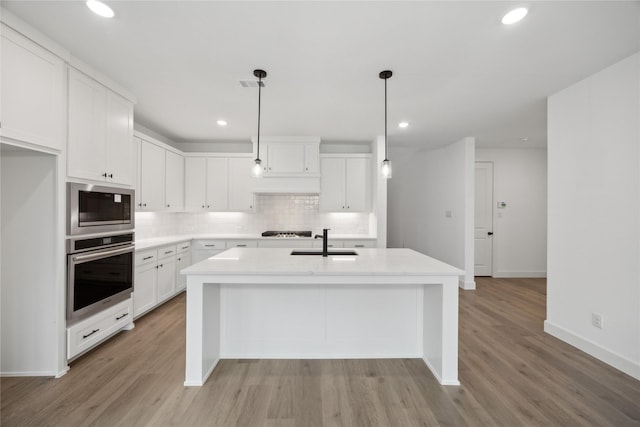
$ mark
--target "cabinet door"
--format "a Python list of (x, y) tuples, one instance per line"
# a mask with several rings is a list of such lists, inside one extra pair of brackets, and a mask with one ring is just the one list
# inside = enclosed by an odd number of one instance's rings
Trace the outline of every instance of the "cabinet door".
[(348, 158), (346, 161), (346, 175), (345, 184), (346, 182), (345, 196), (346, 210), (356, 212), (369, 211), (369, 204), (371, 190), (369, 185), (370, 179), (369, 180), (370, 171), (369, 167), (370, 163), (369, 159), (363, 158)]
[(165, 168), (165, 208), (174, 211), (179, 211), (184, 209), (184, 186), (185, 182), (184, 167), (184, 158), (180, 155), (170, 151), (166, 151), (165, 154), (166, 163)]
[(268, 143), (267, 148), (268, 174), (300, 174), (304, 173), (304, 155), (305, 145), (300, 143)]
[(319, 210), (327, 212), (336, 212), (346, 210), (345, 199), (345, 159), (341, 158), (323, 158), (321, 161), (321, 187), (319, 201)]
[(206, 171), (207, 169), (206, 158), (198, 157), (187, 157), (185, 160), (185, 184), (184, 188), (185, 204), (185, 209), (188, 211), (201, 211), (206, 209), (206, 188), (207, 176)]
[(0, 109), (2, 113), (2, 136), (60, 150), (65, 146), (65, 134), (64, 111), (65, 107), (64, 80), (64, 64), (63, 60), (17, 33), (2, 24), (2, 38), (0, 49), (2, 56), (0, 63), (0, 86), (2, 90), (0, 98)]
[(214, 211), (226, 211), (228, 208), (228, 158), (207, 158), (206, 200), (207, 210)]
[(252, 189), (251, 168), (254, 160), (250, 158), (228, 158), (229, 176), (228, 194), (229, 202), (229, 211), (252, 211), (254, 204), (254, 194)]
[(143, 140), (141, 143), (141, 158), (140, 167), (141, 179), (140, 197), (142, 205), (142, 210), (151, 211), (158, 211), (164, 209), (164, 191), (165, 157), (165, 149)]
[(191, 253), (187, 252), (178, 255), (176, 261), (176, 292), (179, 292), (186, 288), (186, 276), (180, 274), (181, 270), (191, 265)]
[(106, 88), (78, 71), (69, 69), (68, 132), (67, 172), (69, 176), (99, 181), (105, 181), (107, 173), (105, 162), (105, 124)]
[(105, 118), (106, 134), (106, 165), (107, 181), (115, 183), (133, 186), (135, 177), (134, 161), (135, 157), (134, 153), (135, 145), (133, 141), (133, 104), (124, 98), (108, 90), (106, 92), (106, 114)]
[(158, 260), (157, 278), (158, 298), (158, 302), (162, 302), (171, 297), (175, 294), (176, 268), (176, 257), (174, 256)]
[(304, 144), (304, 172), (306, 173), (315, 174), (319, 173), (320, 166), (319, 157), (319, 144), (315, 143), (316, 144)]
[(155, 306), (158, 300), (157, 297), (157, 287), (156, 283), (157, 275), (157, 264), (155, 263), (140, 266), (136, 266), (133, 297), (134, 311), (134, 316), (136, 317), (149, 310)]

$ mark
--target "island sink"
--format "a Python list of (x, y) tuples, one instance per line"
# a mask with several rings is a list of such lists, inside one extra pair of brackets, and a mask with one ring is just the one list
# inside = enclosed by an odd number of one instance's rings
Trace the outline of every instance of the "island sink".
[[(319, 250), (293, 250), (290, 255), (323, 255), (323, 252)], [(355, 256), (359, 254), (355, 251), (351, 250), (347, 250), (343, 251), (327, 251), (328, 256), (342, 255)]]

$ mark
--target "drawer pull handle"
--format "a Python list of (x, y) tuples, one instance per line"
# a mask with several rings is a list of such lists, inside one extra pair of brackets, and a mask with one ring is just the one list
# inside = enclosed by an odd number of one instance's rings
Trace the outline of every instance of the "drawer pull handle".
[(364, 246), (364, 244), (357, 244), (355, 245), (354, 246), (354, 247), (359, 248), (363, 248)]
[(153, 255), (145, 257), (144, 256), (143, 261), (145, 261), (153, 258)]
[(187, 249), (190, 247), (188, 246), (184, 246), (180, 248), (182, 249), (185, 250), (183, 249)]
[(245, 247), (248, 245), (244, 244), (237, 244), (236, 247)]
[(214, 244), (206, 244), (203, 246), (208, 247), (216, 247), (216, 245)]
[(120, 320), (125, 317), (129, 315), (128, 311), (127, 313), (125, 313), (118, 317), (116, 317), (116, 321)]
[(94, 330), (86, 335), (83, 335), (83, 339), (85, 339), (98, 332), (99, 332), (100, 329), (94, 329)]
[(165, 254), (170, 254), (174, 251), (165, 251), (164, 254), (167, 255)]

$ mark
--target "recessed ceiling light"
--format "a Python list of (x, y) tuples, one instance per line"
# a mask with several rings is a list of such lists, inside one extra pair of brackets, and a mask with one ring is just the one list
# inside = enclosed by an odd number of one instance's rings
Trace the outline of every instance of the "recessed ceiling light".
[(224, 120), (218, 120), (217, 123), (218, 125), (223, 127), (227, 125), (227, 122)]
[(405, 121), (403, 122), (401, 122), (397, 125), (401, 128), (405, 128), (408, 127), (409, 123)]
[(502, 23), (506, 25), (511, 25), (520, 21), (527, 15), (528, 11), (526, 8), (520, 7), (522, 8), (517, 8), (510, 11), (505, 14), (502, 19)]
[(105, 4), (97, 0), (87, 0), (86, 3), (87, 7), (99, 16), (107, 18), (113, 18), (114, 14), (113, 10)]

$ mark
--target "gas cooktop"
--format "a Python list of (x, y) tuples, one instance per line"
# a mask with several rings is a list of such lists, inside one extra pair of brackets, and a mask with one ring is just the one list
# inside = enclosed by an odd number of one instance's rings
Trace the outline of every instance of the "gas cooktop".
[(271, 237), (288, 238), (309, 237), (313, 236), (311, 231), (275, 231), (269, 230), (271, 231), (266, 231), (262, 233), (262, 237)]

